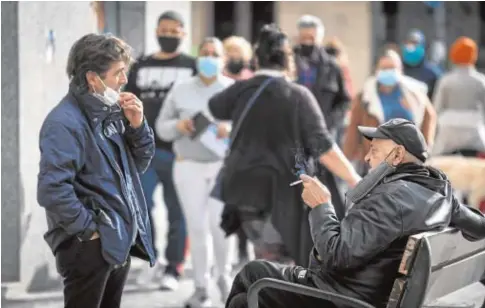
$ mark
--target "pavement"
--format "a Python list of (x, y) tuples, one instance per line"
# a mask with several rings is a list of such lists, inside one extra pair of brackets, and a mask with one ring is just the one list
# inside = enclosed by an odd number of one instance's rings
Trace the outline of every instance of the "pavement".
[[(186, 280), (182, 282), (178, 291), (174, 292), (149, 290), (147, 291), (139, 290), (135, 292), (126, 292), (123, 296), (121, 308), (128, 308), (184, 308), (183, 303), (192, 294), (192, 283)], [(5, 308), (57, 308), (63, 307), (63, 303), (61, 299), (53, 300), (48, 300), (22, 301), (10, 302), (4, 301), (1, 306)], [(210, 293), (214, 308), (222, 308), (223, 304), (218, 299), (218, 293), (214, 286), (210, 289)]]
[[(150, 290), (145, 291), (139, 290), (135, 292), (131, 291), (125, 292), (121, 307), (124, 308), (184, 308), (183, 304), (184, 300), (190, 296), (192, 291), (192, 282), (185, 280), (181, 282), (179, 290), (173, 292)], [(485, 295), (485, 287), (480, 284), (474, 284), (464, 289), (446, 296), (438, 301), (428, 305), (423, 306), (423, 308), (481, 308)], [(28, 302), (23, 301), (11, 302), (2, 301), (2, 307), (9, 308), (59, 308), (64, 306), (62, 300), (39, 300)], [(223, 304), (218, 299), (218, 293), (214, 285), (210, 289), (210, 294), (213, 304), (212, 308), (222, 308)]]
[[(148, 308), (184, 308), (184, 303), (186, 299), (190, 297), (193, 291), (192, 272), (189, 266), (181, 280), (177, 291), (165, 291), (159, 290), (157, 283), (158, 278), (156, 272), (163, 272), (163, 268), (155, 271), (143, 262), (133, 259), (130, 273), (122, 300), (121, 308), (135, 308), (139, 307)], [(39, 292), (35, 294), (16, 294), (12, 291), (6, 292), (6, 301), (3, 297), (1, 307), (10, 308), (52, 308), (63, 307), (62, 292), (59, 290), (52, 292)], [(220, 299), (220, 295), (214, 281), (209, 286), (209, 294), (213, 304), (212, 308), (221, 308), (224, 306)], [(143, 284), (136, 284), (136, 278), (140, 276), (143, 277)]]

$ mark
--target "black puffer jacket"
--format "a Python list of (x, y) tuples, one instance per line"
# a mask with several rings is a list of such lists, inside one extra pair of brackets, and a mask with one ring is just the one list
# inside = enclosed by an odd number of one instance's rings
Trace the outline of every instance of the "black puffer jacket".
[(423, 232), (445, 228), (450, 225), (459, 228), (467, 239), (476, 240), (485, 237), (485, 217), (477, 211), (460, 204), (453, 195), (451, 186), (445, 175), (436, 169), (409, 164), (399, 166), (395, 172), (388, 176), (368, 194), (353, 206), (342, 221), (338, 221), (332, 205), (321, 205), (312, 210), (310, 214), (311, 231), (315, 245), (310, 258), (311, 268), (317, 275), (316, 283), (320, 288), (363, 300), (378, 307), (385, 307), (409, 236)]

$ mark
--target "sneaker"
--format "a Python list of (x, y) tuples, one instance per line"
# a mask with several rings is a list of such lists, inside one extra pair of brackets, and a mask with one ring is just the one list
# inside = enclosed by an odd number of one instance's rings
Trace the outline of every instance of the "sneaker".
[(226, 301), (229, 294), (230, 289), (231, 285), (231, 280), (229, 277), (225, 276), (220, 276), (217, 281), (217, 286), (219, 289), (221, 297), (221, 302), (225, 304)]
[(162, 277), (161, 282), (160, 289), (163, 290), (175, 291), (177, 290), (179, 286), (179, 282), (177, 277), (171, 274), (166, 274)]
[(196, 288), (195, 292), (192, 295), (185, 303), (184, 307), (187, 308), (207, 308), (212, 306), (212, 304), (207, 294), (207, 293), (206, 289), (200, 288)]

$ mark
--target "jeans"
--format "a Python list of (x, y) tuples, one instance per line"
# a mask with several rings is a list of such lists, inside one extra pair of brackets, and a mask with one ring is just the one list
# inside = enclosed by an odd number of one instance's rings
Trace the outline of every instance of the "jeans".
[(116, 268), (105, 261), (102, 255), (100, 239), (80, 242), (75, 236), (60, 245), (55, 254), (57, 270), (63, 279), (64, 289), (64, 307), (69, 308), (120, 308), (123, 289), (129, 272), (131, 260), (129, 256), (126, 263), (122, 266)]
[[(154, 204), (153, 199), (153, 193), (158, 183), (162, 183), (163, 187), (163, 196), (165, 205), (167, 210), (169, 225), (167, 239), (167, 246), (165, 252), (165, 257), (168, 263), (168, 270), (177, 272), (171, 274), (181, 274), (177, 271), (177, 267), (184, 263), (185, 256), (187, 232), (183, 212), (174, 186), (173, 175), (173, 170), (175, 155), (172, 153), (162, 149), (156, 149), (155, 154), (149, 167), (145, 173), (141, 176), (141, 180), (151, 221), (152, 231), (154, 230), (154, 225), (155, 217), (152, 216), (152, 209)], [(154, 242), (156, 237), (154, 231), (153, 234)], [(158, 258), (158, 251), (155, 251)]]

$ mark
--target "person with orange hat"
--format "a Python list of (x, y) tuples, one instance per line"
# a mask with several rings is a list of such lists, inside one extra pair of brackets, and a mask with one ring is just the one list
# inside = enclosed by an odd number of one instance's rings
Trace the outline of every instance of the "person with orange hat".
[(452, 70), (444, 75), (438, 83), (433, 101), (438, 117), (438, 132), (433, 151), (434, 154), (449, 154), (459, 151), (468, 150), (481, 152), (485, 150), (485, 75), (478, 72), (475, 68), (475, 64), (477, 60), (478, 50), (476, 42), (467, 37), (460, 37), (453, 44), (450, 50), (450, 60), (454, 66)]

